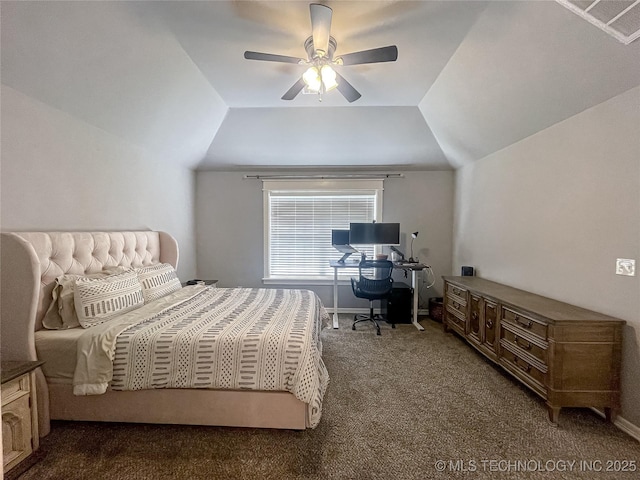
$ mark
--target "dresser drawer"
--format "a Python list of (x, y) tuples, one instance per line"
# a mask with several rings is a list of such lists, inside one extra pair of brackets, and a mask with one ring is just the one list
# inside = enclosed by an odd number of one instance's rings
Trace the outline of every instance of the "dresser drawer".
[(466, 325), (466, 320), (460, 316), (460, 313), (447, 307), (446, 314), (446, 321), (447, 325), (454, 327), (457, 331), (463, 335), (465, 335)]
[(515, 347), (525, 351), (540, 360), (543, 364), (547, 365), (547, 354), (548, 344), (540, 339), (539, 337), (521, 331), (507, 322), (502, 323), (501, 336), (502, 340)]
[(448, 310), (457, 311), (464, 319), (466, 316), (466, 301), (462, 301), (458, 297), (454, 297), (447, 295), (446, 300), (446, 305)]
[(1, 389), (2, 393), (2, 405), (3, 407), (16, 399), (29, 394), (30, 390), (30, 380), (28, 375), (24, 375), (2, 385)]
[(547, 367), (534, 359), (528, 357), (525, 353), (519, 352), (517, 347), (513, 347), (513, 352), (509, 347), (504, 338), (501, 342), (502, 349), (500, 363), (543, 397), (546, 398), (546, 379)]
[(466, 307), (467, 301), (467, 290), (465, 289), (449, 283), (446, 283), (446, 295), (453, 300)]
[(517, 327), (529, 332), (543, 340), (547, 340), (547, 325), (537, 320), (503, 306), (502, 311), (502, 322), (507, 322)]

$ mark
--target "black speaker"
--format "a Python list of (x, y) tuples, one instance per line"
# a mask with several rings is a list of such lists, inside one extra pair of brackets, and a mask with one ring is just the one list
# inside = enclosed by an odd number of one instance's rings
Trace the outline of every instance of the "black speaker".
[(410, 286), (404, 283), (398, 282), (394, 282), (392, 291), (390, 297), (381, 301), (381, 307), (383, 315), (389, 323), (411, 323), (412, 319), (412, 298), (413, 300), (412, 290)]
[(474, 268), (470, 266), (462, 266), (461, 271), (461, 275), (464, 276), (473, 276), (474, 274)]

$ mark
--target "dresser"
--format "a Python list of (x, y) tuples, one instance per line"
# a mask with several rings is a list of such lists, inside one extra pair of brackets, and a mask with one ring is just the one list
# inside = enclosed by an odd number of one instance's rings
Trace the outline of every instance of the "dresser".
[(545, 400), (551, 423), (557, 424), (561, 407), (595, 407), (603, 409), (608, 420), (612, 420), (620, 405), (620, 379), (622, 332), (625, 321), (477, 277), (443, 277), (445, 286), (443, 324), (445, 331), (456, 332), (478, 351), (497, 364)]
[(37, 408), (34, 370), (44, 363), (39, 361), (2, 361), (0, 367), (1, 371), (2, 423), (3, 467), (5, 474), (32, 454), (39, 446)]

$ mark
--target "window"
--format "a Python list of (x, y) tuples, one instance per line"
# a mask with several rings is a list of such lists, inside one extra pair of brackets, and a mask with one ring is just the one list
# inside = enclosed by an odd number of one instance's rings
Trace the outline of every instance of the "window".
[[(333, 280), (333, 270), (329, 265), (329, 261), (338, 259), (343, 255), (331, 246), (331, 229), (348, 229), (350, 222), (364, 222), (379, 221), (382, 216), (382, 180), (333, 180), (329, 181), (309, 180), (281, 180), (275, 181), (263, 180), (265, 215), (265, 281), (291, 280), (296, 281)], [(373, 246), (354, 246), (370, 256), (375, 252)]]

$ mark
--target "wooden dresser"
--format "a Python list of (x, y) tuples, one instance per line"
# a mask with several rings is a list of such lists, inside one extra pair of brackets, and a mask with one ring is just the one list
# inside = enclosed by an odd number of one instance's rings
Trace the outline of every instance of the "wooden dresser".
[(39, 440), (37, 410), (35, 379), (34, 370), (45, 362), (39, 361), (2, 361), (0, 367), (1, 371), (2, 421), (3, 468), (6, 473), (28, 457), (39, 447)]
[(546, 400), (550, 421), (556, 425), (561, 407), (602, 407), (608, 420), (612, 420), (620, 405), (620, 374), (622, 329), (625, 321), (476, 277), (443, 277), (445, 284), (445, 312), (443, 324), (445, 331), (452, 330), (462, 336), (468, 343)]

